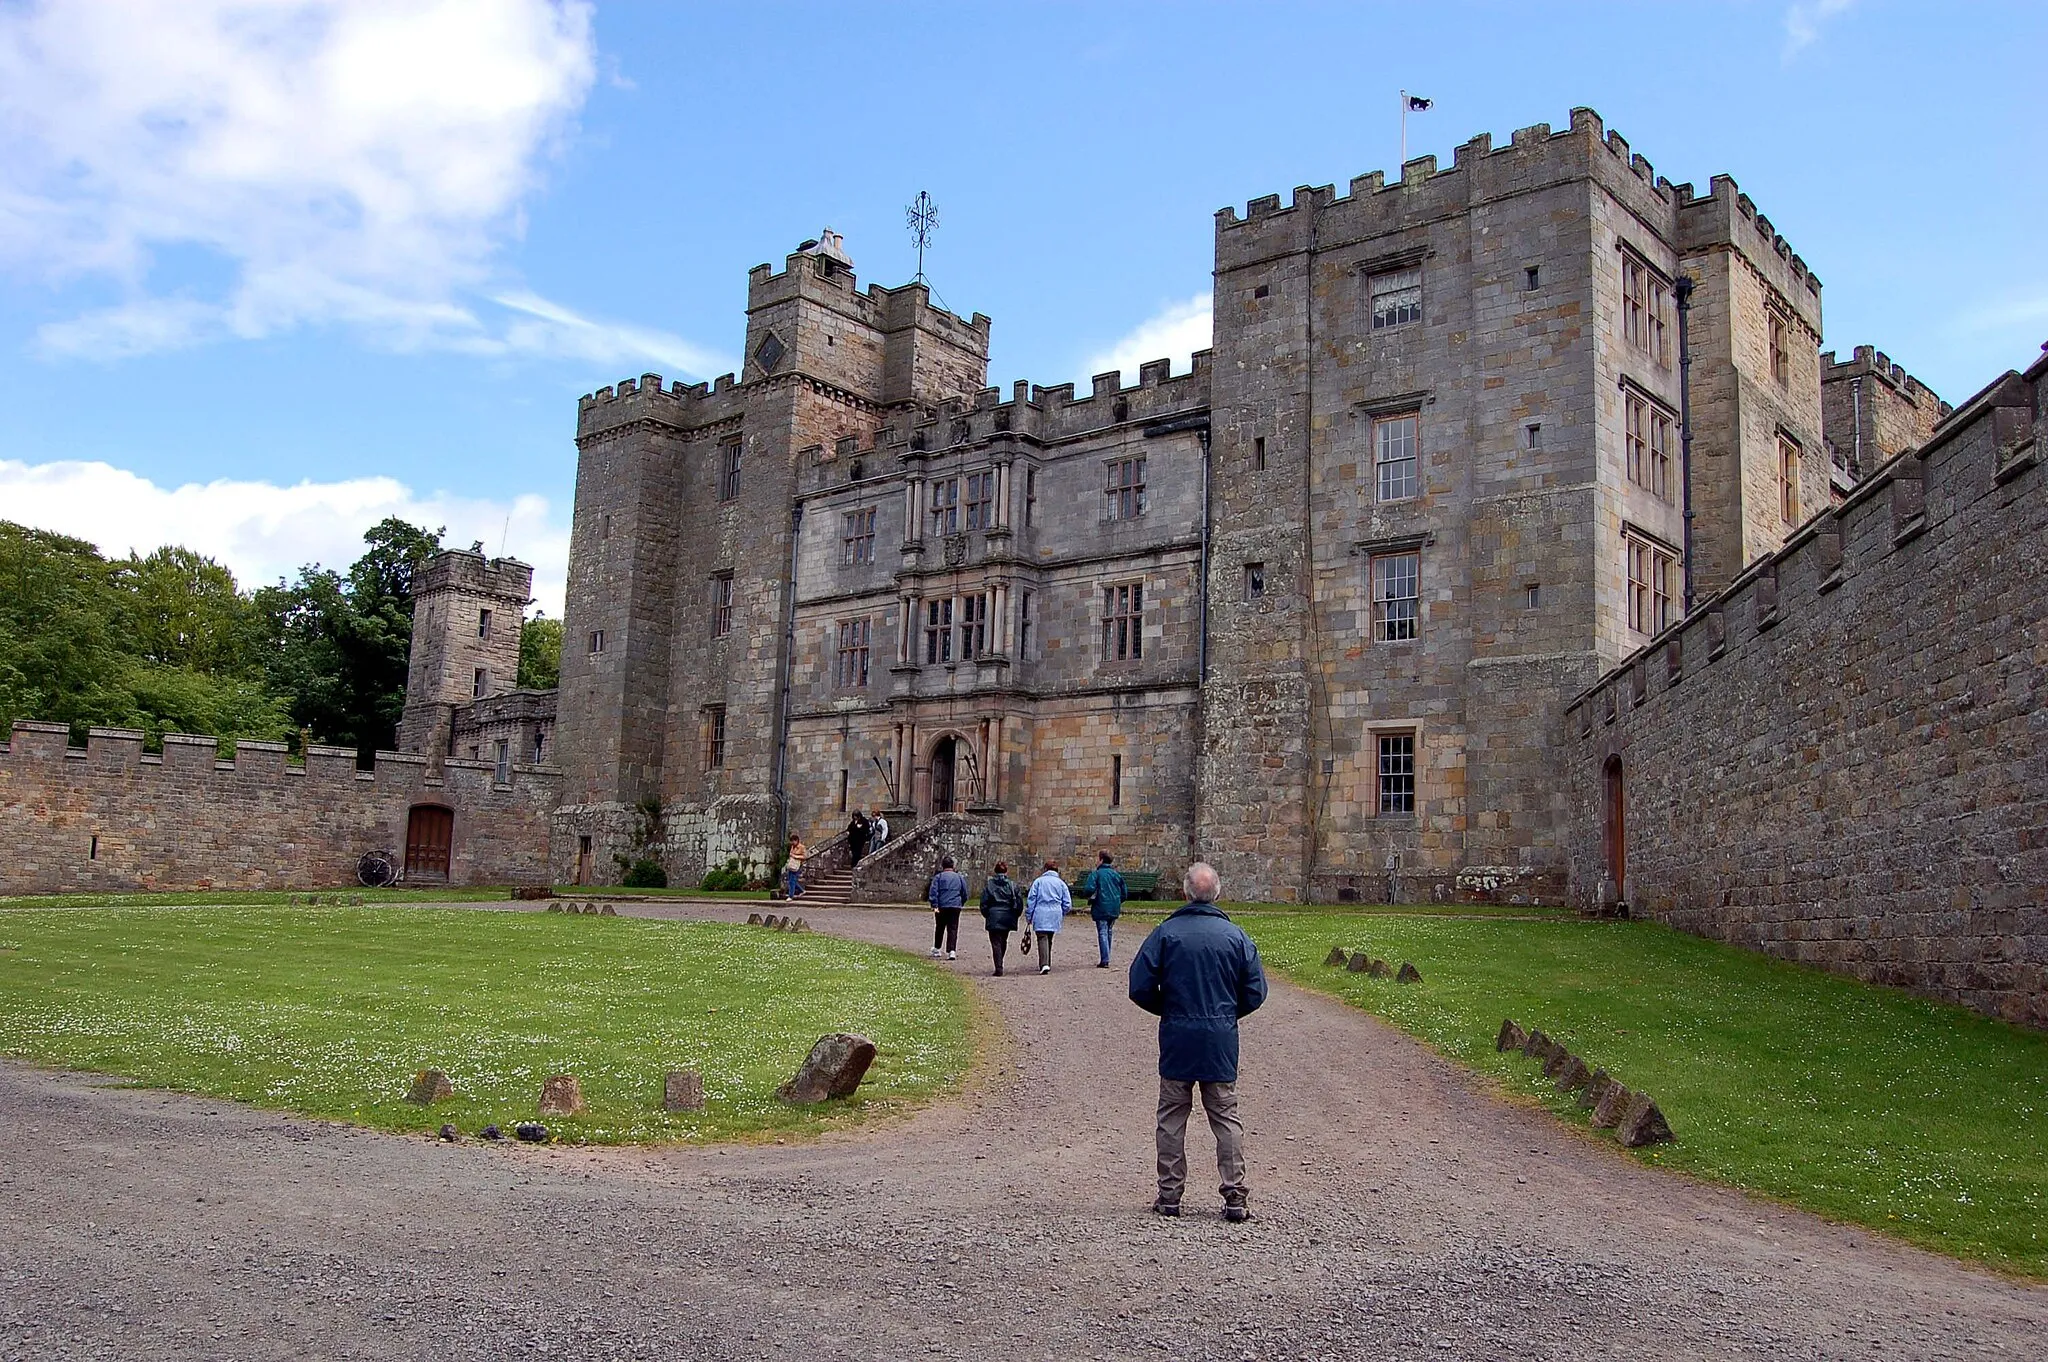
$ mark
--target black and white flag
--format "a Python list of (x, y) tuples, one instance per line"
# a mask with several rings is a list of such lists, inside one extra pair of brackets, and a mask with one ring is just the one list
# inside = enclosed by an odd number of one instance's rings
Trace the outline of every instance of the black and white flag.
[(1406, 96), (1406, 107), (1408, 111), (1415, 112), (1428, 110), (1432, 106), (1433, 100), (1411, 94)]

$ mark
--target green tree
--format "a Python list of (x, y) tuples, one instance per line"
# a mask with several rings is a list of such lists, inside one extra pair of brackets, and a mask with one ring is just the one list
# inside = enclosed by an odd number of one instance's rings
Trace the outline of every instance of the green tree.
[(166, 546), (145, 557), (134, 556), (111, 567), (111, 582), (123, 597), (127, 645), (150, 663), (234, 677), (260, 677), (263, 662), (259, 624), (251, 600), (240, 591), (230, 569), (187, 548)]
[(520, 641), (520, 655), (516, 686), (540, 690), (555, 689), (559, 684), (563, 628), (562, 622), (548, 618), (538, 611), (534, 617), (524, 623)]
[(394, 743), (396, 725), (402, 714), (409, 659), (413, 576), (438, 550), (442, 528), (429, 532), (395, 518), (388, 518), (364, 533), (369, 548), (344, 575), (312, 564), (302, 568), (297, 581), (259, 590), (254, 601), (267, 642), (266, 671), (271, 692), (290, 696), (290, 717), (323, 741), (356, 747), (360, 760)]
[(47, 719), (81, 727), (94, 723), (127, 723), (132, 717), (132, 699), (122, 684), (125, 661), (121, 640), (121, 606), (109, 578), (108, 566), (93, 545), (74, 538), (0, 521), (0, 723), (10, 726), (14, 719)]

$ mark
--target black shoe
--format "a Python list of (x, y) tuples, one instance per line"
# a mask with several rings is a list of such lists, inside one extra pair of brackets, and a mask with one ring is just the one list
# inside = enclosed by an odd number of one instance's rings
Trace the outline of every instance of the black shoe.
[(996, 966), (993, 971), (993, 977), (1002, 977), (1004, 974), (1004, 969), (1000, 966)]
[(1109, 968), (1110, 962), (1106, 961), (1099, 961), (1096, 967), (1100, 969), (1105, 969)]
[(1238, 1198), (1226, 1201), (1222, 1214), (1225, 1221), (1233, 1223), (1241, 1223), (1251, 1218), (1251, 1214), (1244, 1198)]
[(1150, 1208), (1152, 1213), (1163, 1217), (1176, 1218), (1180, 1216), (1181, 1212), (1179, 1202), (1158, 1200)]

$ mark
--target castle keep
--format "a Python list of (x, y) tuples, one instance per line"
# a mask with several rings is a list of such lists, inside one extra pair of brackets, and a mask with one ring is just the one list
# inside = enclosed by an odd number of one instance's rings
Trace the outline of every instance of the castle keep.
[(986, 387), (989, 320), (939, 310), (921, 285), (859, 288), (843, 245), (831, 234), (750, 277), (744, 371), (706, 386), (628, 380), (583, 399), (560, 709), (565, 800), (553, 857), (556, 877), (604, 876), (648, 829), (641, 805), (659, 800), (661, 851), (680, 878), (735, 856), (765, 872), (782, 826), (825, 843), (854, 807), (887, 808), (898, 832), (931, 819), (1013, 860), (1114, 848), (1126, 863), (1173, 870), (1199, 855), (1217, 863), (1234, 895), (1277, 898), (1562, 897), (1567, 799), (1555, 751), (1566, 702), (1682, 613), (1680, 288), (1687, 285), (1697, 592), (1719, 589), (1849, 487), (1823, 430), (1820, 283), (1727, 177), (1701, 192), (1662, 180), (1588, 109), (1567, 127), (1468, 141), (1447, 168), (1420, 157), (1392, 184), (1376, 174), (1217, 215), (1214, 348), (1177, 376), (1162, 362), (1073, 386)]

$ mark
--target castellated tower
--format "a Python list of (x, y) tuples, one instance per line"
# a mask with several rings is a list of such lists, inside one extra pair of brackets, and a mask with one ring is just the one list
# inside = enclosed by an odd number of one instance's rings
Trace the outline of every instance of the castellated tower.
[(664, 859), (688, 869), (737, 856), (762, 876), (782, 822), (777, 800), (794, 535), (804, 510), (798, 496), (801, 452), (870, 445), (890, 415), (984, 384), (990, 320), (963, 320), (931, 305), (924, 285), (860, 290), (838, 237), (829, 233), (788, 257), (780, 273), (762, 264), (749, 277), (744, 370), (707, 385), (664, 387), (654, 374), (585, 397), (578, 412), (578, 471), (558, 714), (567, 807), (558, 821), (557, 875), (565, 879), (611, 875), (616, 856), (638, 850), (651, 830), (637, 806), (659, 800)]
[(477, 700), (511, 691), (517, 679), (524, 611), (531, 599), (532, 566), (509, 558), (488, 559), (480, 552), (453, 550), (440, 553), (421, 569), (414, 584), (414, 612), (405, 709), (398, 728), (398, 750), (437, 758), (450, 754), (457, 712)]

